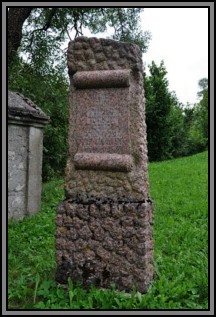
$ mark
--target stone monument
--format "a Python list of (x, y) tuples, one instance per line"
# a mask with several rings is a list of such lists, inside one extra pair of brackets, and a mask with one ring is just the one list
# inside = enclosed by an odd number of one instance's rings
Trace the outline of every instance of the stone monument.
[(69, 277), (74, 281), (79, 281), (85, 286), (95, 285), (99, 287), (108, 288), (114, 283), (119, 290), (130, 291), (135, 288), (142, 293), (147, 292), (153, 278), (153, 204), (149, 196), (149, 186), (147, 164), (148, 160), (146, 134), (142, 60), (140, 51), (137, 45), (106, 39), (80, 37), (69, 43), (68, 54), (68, 63), (70, 82), (69, 155), (66, 168), (65, 185), (66, 198), (58, 207), (57, 212), (55, 238), (57, 266), (56, 279), (59, 283), (66, 284)]

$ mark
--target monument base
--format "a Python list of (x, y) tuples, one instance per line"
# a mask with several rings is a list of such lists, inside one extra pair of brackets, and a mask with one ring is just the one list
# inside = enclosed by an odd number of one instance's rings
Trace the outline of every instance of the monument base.
[(67, 284), (69, 276), (74, 282), (81, 282), (85, 288), (92, 285), (103, 288), (110, 288), (112, 284), (115, 284), (116, 289), (131, 292), (134, 288), (141, 293), (147, 292), (153, 278), (154, 273), (153, 262), (153, 205), (151, 200), (136, 201), (128, 200), (124, 197), (117, 200), (113, 200), (108, 198), (84, 197), (82, 196), (75, 199), (69, 199), (64, 201), (58, 206), (56, 222), (56, 229), (55, 233), (56, 241), (56, 254), (57, 262), (56, 281), (62, 284)]

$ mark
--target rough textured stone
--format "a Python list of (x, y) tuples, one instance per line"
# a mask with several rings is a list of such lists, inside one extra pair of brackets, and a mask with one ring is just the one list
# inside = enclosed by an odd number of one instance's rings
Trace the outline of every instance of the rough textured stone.
[(36, 121), (44, 121), (44, 123), (46, 123), (48, 118), (43, 111), (28, 98), (19, 93), (15, 92), (8, 91), (8, 118), (12, 118), (16, 116), (24, 118), (36, 119)]
[[(145, 220), (145, 226), (143, 226), (143, 214), (148, 213), (147, 208), (153, 213), (153, 206), (151, 201), (143, 203), (139, 202), (118, 204), (110, 199), (110, 203), (104, 204), (104, 200), (99, 204), (94, 203), (89, 199), (88, 206), (81, 203), (76, 204), (75, 213), (73, 217), (73, 227), (70, 228), (69, 235), (72, 248), (66, 248), (70, 240), (63, 238), (59, 238), (59, 229), (62, 228), (58, 215), (56, 219), (56, 225), (58, 230), (56, 232), (56, 244), (58, 268), (56, 278), (59, 283), (66, 283), (69, 276), (74, 280), (78, 280), (89, 286), (92, 284), (102, 287), (110, 287), (112, 283), (116, 283), (118, 289), (122, 290), (129, 291), (135, 287), (141, 292), (146, 292), (153, 277), (154, 272), (153, 267), (153, 229), (147, 218)], [(66, 217), (66, 211), (70, 205), (74, 205), (73, 201), (68, 200), (63, 203), (65, 212), (64, 215)], [(117, 219), (116, 215), (112, 216), (112, 209), (113, 205), (121, 210)], [(105, 218), (100, 210), (106, 210), (110, 216)], [(86, 220), (80, 219), (80, 213), (82, 214), (85, 209)], [(93, 216), (90, 211), (93, 209), (98, 210), (97, 215)], [(133, 209), (134, 214), (128, 213), (128, 209), (126, 205)], [(126, 219), (130, 226), (123, 226)]]
[(8, 95), (8, 218), (22, 219), (26, 215), (30, 215), (40, 210), (41, 188), (42, 178), (41, 180), (42, 164), (43, 133), (42, 130), (44, 126), (48, 121), (48, 117), (34, 104), (28, 99), (17, 93), (11, 92), (9, 90)]
[(143, 85), (143, 74), (141, 53), (137, 45), (109, 40), (93, 38), (79, 37), (74, 41), (70, 41), (68, 49), (68, 66), (70, 78), (70, 93), (69, 152), (66, 169), (65, 184), (66, 199), (58, 206), (56, 222), (56, 255), (57, 263), (56, 280), (61, 283), (67, 283), (68, 277), (81, 282), (86, 286), (95, 285), (99, 287), (110, 287), (113, 282), (119, 290), (131, 291), (134, 287), (142, 293), (147, 291), (153, 278), (153, 205), (149, 196), (148, 165), (145, 118), (145, 105)]
[[(68, 66), (71, 77), (70, 105), (69, 157), (67, 163), (66, 171), (65, 188), (67, 197), (75, 196), (79, 193), (97, 194), (103, 196), (116, 197), (126, 195), (139, 199), (148, 198), (149, 186), (148, 180), (147, 165), (148, 160), (147, 156), (146, 127), (145, 123), (143, 81), (142, 68), (142, 62), (140, 50), (136, 45), (109, 40), (92, 38), (81, 37), (69, 43), (68, 54)], [(88, 168), (84, 170), (76, 168), (74, 158), (77, 153), (105, 153), (128, 154), (131, 156), (133, 167), (129, 173), (122, 173), (121, 169), (116, 172), (114, 181), (111, 181), (112, 175), (106, 168), (97, 173)], [(97, 89), (97, 85), (91, 89), (77, 89), (75, 86), (77, 79), (81, 77), (85, 79), (87, 74), (88, 81), (93, 85), (99, 78), (99, 72), (102, 79), (105, 77), (103, 70), (108, 68), (108, 75), (114, 70), (114, 78), (119, 71), (125, 74), (130, 73), (130, 86), (118, 88), (101, 88)], [(82, 50), (84, 55), (85, 49), (76, 48), (76, 43), (89, 43), (88, 53), (91, 51), (93, 57), (90, 59), (86, 58), (81, 64), (75, 61), (76, 51), (80, 54)], [(106, 67), (101, 67), (95, 56), (99, 51), (103, 52), (106, 57)], [(108, 78), (108, 84), (113, 81)], [(93, 76), (93, 84), (90, 80)], [(113, 61), (113, 56), (117, 57)]]

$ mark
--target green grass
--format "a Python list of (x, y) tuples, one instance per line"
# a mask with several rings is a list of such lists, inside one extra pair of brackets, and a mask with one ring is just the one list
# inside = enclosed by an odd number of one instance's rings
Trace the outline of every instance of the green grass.
[(27, 218), (19, 222), (10, 221), (8, 231), (8, 309), (15, 309), (160, 309), (208, 309), (208, 153), (204, 152), (194, 156), (156, 163), (149, 164), (150, 187), (151, 197), (154, 201), (155, 207), (155, 223), (154, 228), (155, 250), (155, 263), (156, 277), (149, 292), (143, 295), (135, 291), (129, 296), (123, 292), (116, 292), (114, 287), (109, 290), (101, 290), (93, 288), (88, 291), (84, 289), (79, 285), (74, 285), (69, 279), (68, 284), (68, 291), (64, 289), (54, 281), (55, 271), (54, 225), (56, 205), (64, 199), (63, 180), (57, 180), (44, 184), (42, 198), (42, 211), (31, 218)]

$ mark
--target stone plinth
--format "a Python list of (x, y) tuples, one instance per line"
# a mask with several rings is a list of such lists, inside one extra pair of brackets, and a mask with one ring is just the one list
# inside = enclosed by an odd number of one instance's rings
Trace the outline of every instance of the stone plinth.
[(42, 165), (43, 143), (43, 128), (48, 123), (49, 119), (32, 101), (17, 93), (9, 91), (8, 94), (8, 219), (13, 218), (17, 220), (21, 219), (25, 216), (34, 214), (40, 210), (42, 181)]
[(153, 205), (149, 195), (149, 186), (147, 165), (148, 161), (147, 151), (143, 81), (141, 52), (137, 46), (132, 44), (102, 39), (81, 37), (69, 43), (68, 54), (68, 65), (71, 83), (70, 90), (69, 155), (66, 168), (65, 185), (66, 200), (59, 205), (56, 223), (56, 246), (57, 268), (56, 279), (61, 283), (66, 283), (69, 276), (75, 281), (80, 281), (87, 286), (93, 284), (99, 287), (109, 287), (114, 282), (118, 289), (130, 291), (135, 287), (141, 292), (146, 292), (153, 278)]

